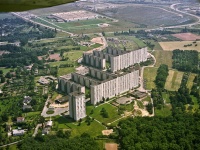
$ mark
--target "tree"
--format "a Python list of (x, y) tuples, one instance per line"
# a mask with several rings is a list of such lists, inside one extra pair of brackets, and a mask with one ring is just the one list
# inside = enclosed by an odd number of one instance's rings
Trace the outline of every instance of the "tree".
[(1, 83), (4, 83), (5, 81), (5, 77), (1, 77)]

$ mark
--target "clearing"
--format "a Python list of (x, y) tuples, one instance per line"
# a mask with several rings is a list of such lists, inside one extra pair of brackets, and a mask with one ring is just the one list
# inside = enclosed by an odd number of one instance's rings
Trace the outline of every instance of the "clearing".
[(171, 42), (159, 42), (160, 45), (164, 51), (172, 51), (176, 49), (185, 50), (195, 50), (199, 52), (200, 52), (200, 41), (193, 41), (195, 42), (189, 41), (175, 41)]
[(182, 79), (184, 73), (179, 71), (173, 70), (169, 70), (169, 74), (166, 81), (165, 85), (165, 89), (169, 90), (170, 91), (177, 91), (180, 87), (180, 86)]
[(146, 67), (144, 70), (144, 76), (143, 74), (144, 82), (145, 89), (150, 90), (156, 87), (154, 82), (157, 74), (157, 68), (150, 67)]
[(172, 68), (172, 60), (173, 62), (172, 57), (172, 51), (162, 51), (156, 50), (158, 51), (154, 51), (153, 53), (154, 57), (155, 55), (156, 61), (155, 67), (159, 67), (161, 64), (165, 64), (168, 65), (169, 68)]

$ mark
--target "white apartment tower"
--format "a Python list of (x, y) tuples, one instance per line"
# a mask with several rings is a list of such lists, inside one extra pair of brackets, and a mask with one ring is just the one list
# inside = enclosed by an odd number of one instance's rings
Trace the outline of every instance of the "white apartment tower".
[(70, 117), (77, 121), (79, 121), (81, 119), (86, 117), (86, 112), (85, 99), (85, 95), (84, 93), (74, 92), (72, 93), (70, 93), (69, 96), (69, 113)]

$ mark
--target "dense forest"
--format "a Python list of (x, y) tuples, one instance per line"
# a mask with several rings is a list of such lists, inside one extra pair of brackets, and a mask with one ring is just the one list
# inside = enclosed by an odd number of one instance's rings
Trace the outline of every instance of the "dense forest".
[(164, 64), (160, 65), (160, 66), (157, 71), (157, 75), (155, 81), (156, 87), (159, 89), (163, 89), (165, 85), (166, 80), (168, 75), (168, 70), (169, 72), (168, 67), (168, 66)]
[(147, 118), (143, 117), (131, 118), (124, 120), (119, 123), (119, 140), (120, 146), (122, 150), (170, 150), (198, 150), (200, 147), (200, 127), (199, 129), (200, 123), (200, 114), (196, 113), (194, 115), (190, 114), (187, 114), (179, 112), (173, 116), (166, 117), (166, 118), (159, 117)]
[(100, 150), (96, 141), (87, 134), (85, 134), (87, 133), (83, 134), (79, 137), (72, 138), (68, 139), (68, 137), (62, 137), (62, 138), (58, 136), (38, 136), (34, 139), (35, 138), (29, 138), (24, 141), (23, 142), (19, 147), (20, 150), (58, 150), (64, 149), (65, 150)]
[[(56, 37), (55, 36), (55, 31), (39, 26), (41, 25), (36, 25), (30, 22), (27, 22), (20, 18), (10, 19), (6, 18), (1, 20), (0, 21), (0, 27), (1, 25), (0, 32), (0, 36), (1, 36), (0, 41), (2, 42), (6, 41), (11, 42), (11, 43), (16, 41), (16, 39), (22, 43), (22, 45), (25, 41), (25, 44), (28, 40), (33, 39), (50, 38)], [(4, 35), (3, 37), (2, 35), (3, 33)]]
[(21, 48), (23, 47), (19, 47), (12, 45), (2, 45), (0, 48), (1, 49), (8, 51), (9, 53), (4, 54), (1, 56), (0, 57), (0, 67), (14, 67), (14, 68), (18, 66), (25, 66), (29, 65), (33, 63), (40, 63), (37, 56), (39, 56), (44, 55), (48, 53), (48, 51), (47, 49), (37, 50), (32, 51), (32, 50)]
[(173, 53), (172, 60), (173, 58), (173, 68), (178, 69), (180, 71), (184, 71), (197, 73), (199, 71), (198, 68), (199, 59), (198, 56), (198, 52), (193, 50), (189, 51), (178, 50), (174, 50)]

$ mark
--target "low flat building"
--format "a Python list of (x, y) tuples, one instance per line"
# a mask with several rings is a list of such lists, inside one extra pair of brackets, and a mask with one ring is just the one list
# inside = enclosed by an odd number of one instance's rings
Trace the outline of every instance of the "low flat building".
[(12, 135), (15, 136), (20, 136), (24, 135), (25, 131), (23, 130), (13, 129), (12, 131)]
[(21, 123), (25, 121), (25, 118), (23, 117), (17, 117), (17, 123)]

